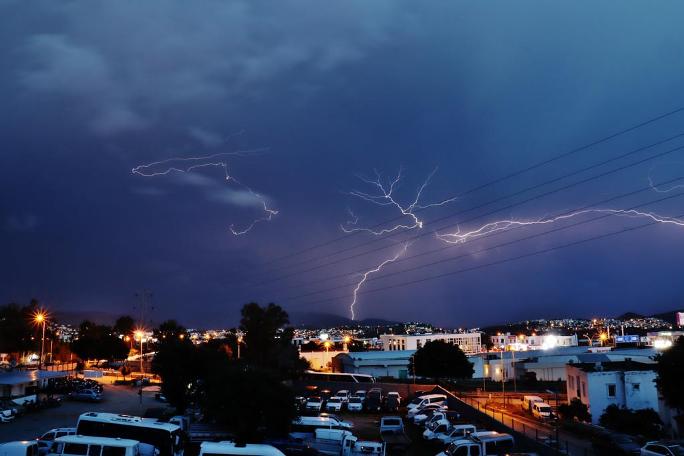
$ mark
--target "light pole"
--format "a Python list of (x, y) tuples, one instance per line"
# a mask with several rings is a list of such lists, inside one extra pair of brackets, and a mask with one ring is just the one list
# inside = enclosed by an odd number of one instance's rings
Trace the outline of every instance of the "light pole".
[(144, 332), (141, 330), (137, 330), (135, 333), (135, 337), (140, 340), (140, 370), (141, 374), (144, 374), (143, 357), (143, 350)]
[(327, 370), (328, 362), (328, 357), (329, 349), (331, 345), (331, 342), (329, 341), (325, 341), (324, 344), (326, 355), (324, 361), (324, 370)]
[(504, 351), (502, 348), (501, 353), (501, 373), (502, 391), (503, 403), (504, 409), (506, 405), (505, 386), (505, 377), (504, 356)]
[(45, 339), (46, 317), (45, 312), (40, 311), (36, 313), (34, 319), (37, 324), (41, 324), (42, 326), (41, 349), (40, 353), (39, 366), (39, 370), (41, 370), (43, 366), (44, 346)]
[(241, 345), (243, 341), (243, 337), (241, 335), (237, 337), (237, 359), (239, 360), (241, 356)]

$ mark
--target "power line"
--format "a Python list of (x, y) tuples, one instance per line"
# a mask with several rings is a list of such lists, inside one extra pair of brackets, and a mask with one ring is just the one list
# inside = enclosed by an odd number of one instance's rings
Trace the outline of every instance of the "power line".
[[(359, 291), (356, 295), (362, 295), (399, 288), (437, 279), (498, 265), (504, 264), (539, 255), (551, 252), (618, 235), (659, 224), (659, 222), (650, 222), (641, 225), (607, 233), (560, 245), (503, 259), (496, 261), (435, 275), (425, 277), (406, 282), (380, 287), (374, 289)], [(322, 303), (351, 297), (353, 295), (341, 295), (339, 296), (302, 303), (296, 306), (309, 306)], [(676, 216), (676, 218), (684, 217), (683, 213)]]
[[(611, 140), (663, 119), (670, 117), (684, 111), (684, 106), (665, 113), (664, 113), (641, 122), (586, 144), (518, 170), (471, 188), (449, 198), (461, 197), (499, 183), (554, 162), (588, 149), (595, 146)], [(275, 258), (264, 263), (264, 265), (267, 265), (282, 261), (340, 241), (351, 237), (359, 232), (354, 232), (345, 234), (327, 241), (307, 247), (303, 249)], [(379, 223), (371, 227), (371, 229), (378, 228), (385, 224), (400, 220), (403, 216), (399, 216)]]
[[(483, 217), (507, 210), (544, 197), (615, 173), (684, 149), (683, 145), (651, 156), (583, 179), (509, 205), (460, 221), (456, 224), (445, 225), (436, 229), (437, 231), (455, 227), (460, 224), (479, 219)], [(295, 275), (309, 272), (389, 248), (392, 245), (385, 245), (314, 266), (287, 274), (271, 279), (253, 283), (254, 286), (264, 285), (277, 282)], [(602, 165), (626, 156), (663, 143), (684, 135), (683, 132), (668, 139), (634, 150), (615, 158), (582, 169), (517, 192), (513, 196), (548, 184)], [(397, 232), (383, 238), (374, 238), (369, 241), (354, 248), (368, 245), (394, 236)], [(431, 234), (433, 232), (423, 232), (414, 236), (408, 237), (403, 241), (412, 241)], [(429, 223), (440, 221), (474, 209), (474, 208), (441, 217)], [(321, 257), (323, 259), (341, 252), (342, 251)], [(477, 208), (493, 203), (490, 201), (482, 205), (476, 206)], [(510, 198), (509, 195), (492, 201)]]
[[(524, 241), (608, 217), (613, 215), (609, 214), (599, 217), (582, 221), (533, 235), (499, 244), (485, 249), (455, 257), (451, 257), (410, 268), (367, 278), (366, 283), (395, 275), (413, 271), (438, 264), (452, 261), (475, 254), (482, 253), (498, 248), (504, 247)], [(653, 190), (650, 185), (636, 190), (609, 198), (577, 208), (559, 213), (548, 218), (560, 217), (602, 205), (647, 191)], [(394, 265), (421, 257), (443, 252), (452, 248), (462, 247), (464, 244), (447, 244), (438, 248), (421, 252), (400, 258), (393, 262)], [(345, 277), (351, 277), (366, 272), (367, 268), (347, 273), (343, 273), (316, 279), (312, 282), (318, 283), (324, 282)], [(350, 286), (351, 282), (335, 287), (283, 298), (287, 300), (297, 299)], [(631, 207), (623, 210), (633, 210), (645, 205), (653, 204), (684, 195), (676, 194), (643, 204)], [(479, 241), (503, 234), (509, 231), (496, 231), (476, 238), (469, 242)], [(656, 186), (668, 185), (684, 179), (684, 176), (657, 183)], [(293, 286), (298, 287), (305, 286), (311, 282), (305, 282)]]

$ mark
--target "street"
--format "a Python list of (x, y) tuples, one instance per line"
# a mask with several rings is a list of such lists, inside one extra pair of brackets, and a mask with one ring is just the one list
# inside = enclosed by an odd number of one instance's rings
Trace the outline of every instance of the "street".
[(108, 412), (142, 416), (148, 408), (161, 406), (162, 404), (155, 400), (153, 392), (143, 392), (142, 405), (138, 393), (138, 389), (128, 386), (113, 385), (104, 380), (104, 386), (103, 401), (99, 403), (78, 402), (70, 401), (65, 399), (60, 407), (43, 410), (21, 416), (10, 423), (0, 423), (0, 442), (6, 442), (16, 440), (34, 439), (50, 429), (58, 427), (75, 427), (80, 414), (91, 411)]
[[(495, 396), (492, 402), (488, 396), (465, 395), (459, 397), (467, 404), (490, 416), (513, 430), (520, 432), (533, 439), (547, 444), (552, 447), (556, 447), (556, 429), (551, 423), (544, 423), (530, 416), (523, 414), (521, 408), (519, 400), (513, 399), (505, 409)], [(593, 449), (590, 442), (561, 430), (558, 432), (559, 448), (567, 454), (571, 455), (584, 456), (593, 454)]]

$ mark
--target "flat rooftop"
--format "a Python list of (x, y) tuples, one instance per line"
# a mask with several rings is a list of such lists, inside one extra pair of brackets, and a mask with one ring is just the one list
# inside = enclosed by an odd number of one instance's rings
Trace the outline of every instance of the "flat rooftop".
[(12, 370), (12, 371), (0, 373), (0, 385), (15, 385), (34, 382), (35, 381), (46, 379), (67, 377), (70, 374), (69, 371), (55, 371), (33, 370)]

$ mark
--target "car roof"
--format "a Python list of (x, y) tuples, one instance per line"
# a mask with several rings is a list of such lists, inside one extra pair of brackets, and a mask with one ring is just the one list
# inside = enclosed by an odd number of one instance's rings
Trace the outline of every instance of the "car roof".
[(55, 438), (55, 442), (62, 443), (69, 443), (92, 444), (112, 446), (123, 447), (128, 447), (137, 445), (139, 442), (135, 440), (118, 438), (102, 437), (78, 435), (72, 435)]

